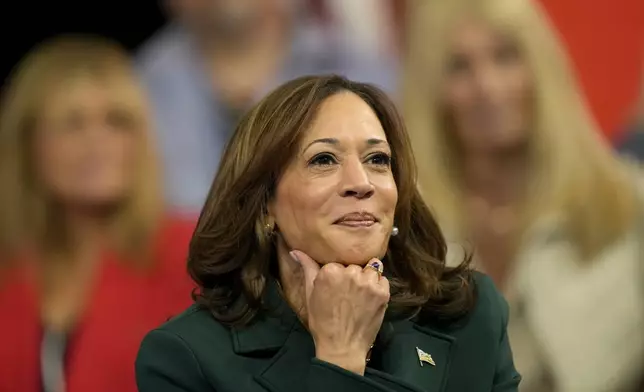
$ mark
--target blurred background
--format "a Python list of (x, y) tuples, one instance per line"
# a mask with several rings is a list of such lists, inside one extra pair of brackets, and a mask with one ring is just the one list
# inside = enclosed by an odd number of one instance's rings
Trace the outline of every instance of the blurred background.
[(587, 1), (583, 0), (172, 0), (119, 2), (6, 3), (3, 14), (2, 99), (0, 114), (0, 296), (0, 330), (0, 391), (136, 391), (132, 364), (141, 338), (146, 332), (189, 305), (192, 285), (184, 270), (187, 245), (225, 145), (240, 115), (265, 93), (287, 80), (306, 74), (335, 73), (380, 86), (402, 107), (419, 160), (420, 180), (450, 242), (474, 244), (475, 266), (491, 275), (511, 305), (510, 334), (525, 391), (644, 391), (644, 184), (639, 163), (644, 157), (644, 0)]

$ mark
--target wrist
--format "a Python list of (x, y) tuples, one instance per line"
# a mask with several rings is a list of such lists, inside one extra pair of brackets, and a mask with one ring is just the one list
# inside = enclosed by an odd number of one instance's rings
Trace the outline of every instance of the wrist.
[(367, 361), (366, 362), (367, 353), (362, 354), (360, 351), (359, 353), (353, 352), (339, 352), (331, 350), (327, 350), (322, 348), (323, 349), (316, 349), (316, 358), (323, 361), (360, 375), (364, 375)]

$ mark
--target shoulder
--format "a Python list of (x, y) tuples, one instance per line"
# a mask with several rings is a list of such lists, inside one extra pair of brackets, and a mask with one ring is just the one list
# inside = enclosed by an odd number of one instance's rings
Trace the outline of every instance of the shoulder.
[[(192, 305), (183, 312), (156, 329), (148, 333), (143, 340), (139, 351), (138, 362), (154, 361), (159, 358), (164, 357), (172, 358), (181, 352), (194, 358), (198, 363), (218, 361), (226, 363), (227, 353), (233, 354), (233, 345), (230, 329), (216, 321), (208, 311), (197, 305)], [(208, 347), (207, 352), (218, 354), (207, 358), (203, 357), (203, 347)]]
[[(174, 386), (179, 386), (186, 390), (211, 390), (205, 375), (205, 369), (212, 367), (219, 368), (224, 367), (226, 358), (225, 350), (230, 344), (229, 334), (225, 328), (214, 320), (205, 310), (193, 305), (181, 314), (146, 335), (140, 346), (135, 365), (137, 386), (142, 391), (163, 391), (168, 390), (168, 380), (172, 380)], [(217, 354), (204, 359), (203, 352), (199, 347), (208, 347), (208, 352)]]
[[(478, 384), (492, 385), (491, 390), (516, 391), (521, 378), (514, 365), (512, 353), (507, 332), (508, 314), (508, 305), (489, 277), (478, 272), (473, 272), (471, 283), (476, 294), (476, 303), (473, 309), (461, 319), (447, 323), (428, 322), (417, 326), (419, 330), (425, 331), (435, 339), (442, 339), (445, 355), (449, 360), (450, 373), (454, 376), (450, 379), (454, 390), (468, 390), (472, 388), (469, 380), (477, 380)], [(426, 346), (431, 348), (431, 341), (427, 341)], [(438, 355), (439, 351), (437, 346), (433, 349)]]
[(475, 302), (474, 306), (467, 314), (460, 318), (446, 323), (435, 323), (429, 322), (427, 326), (434, 328), (453, 336), (463, 338), (476, 337), (476, 340), (487, 340), (490, 342), (498, 342), (501, 336), (505, 333), (509, 315), (509, 307), (506, 301), (495, 285), (490, 277), (478, 271), (473, 271), (470, 281), (471, 289), (474, 290), (475, 298)]
[(486, 321), (494, 323), (506, 324), (508, 319), (509, 311), (509, 307), (507, 302), (490, 277), (475, 270), (473, 273), (473, 279), (477, 296), (476, 305), (472, 313), (472, 317), (478, 318), (482, 321)]
[(164, 336), (167, 338), (177, 339), (183, 342), (189, 348), (193, 348), (205, 343), (216, 346), (220, 349), (227, 345), (232, 350), (230, 330), (215, 320), (209, 312), (198, 305), (194, 304), (181, 313), (147, 335), (146, 339), (156, 336)]
[[(230, 329), (215, 320), (206, 309), (194, 304), (181, 313), (147, 334), (141, 345), (139, 356), (143, 356), (147, 353), (154, 353), (158, 355), (171, 355), (174, 350), (164, 350), (164, 347), (169, 347), (173, 344), (182, 351), (190, 352), (193, 356), (198, 357), (202, 347), (208, 347), (209, 352), (217, 353), (217, 357), (226, 358), (225, 352), (233, 353), (232, 341)], [(204, 358), (198, 358), (200, 362)]]

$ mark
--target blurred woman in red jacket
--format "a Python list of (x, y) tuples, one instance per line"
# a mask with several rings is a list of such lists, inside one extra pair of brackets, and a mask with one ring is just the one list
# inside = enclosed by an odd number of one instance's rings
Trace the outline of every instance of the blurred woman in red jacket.
[(168, 218), (164, 213), (145, 97), (138, 85), (126, 52), (116, 44), (96, 38), (64, 37), (43, 44), (28, 55), (17, 68), (6, 89), (0, 119), (0, 288), (0, 391), (43, 392), (135, 392), (134, 362), (139, 343), (145, 333), (189, 305), (192, 286), (184, 267), (184, 260), (192, 230), (191, 222)]

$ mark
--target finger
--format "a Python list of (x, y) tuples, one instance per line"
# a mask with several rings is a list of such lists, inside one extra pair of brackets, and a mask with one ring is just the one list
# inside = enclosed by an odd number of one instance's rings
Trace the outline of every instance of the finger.
[(384, 304), (385, 310), (388, 305), (388, 304), (390, 297), (390, 284), (389, 280), (385, 277), (384, 276), (379, 280), (378, 284), (378, 288), (379, 287), (382, 294), (383, 294)]
[(304, 283), (307, 302), (310, 297), (313, 287), (314, 282), (320, 270), (320, 266), (311, 258), (305, 253), (297, 250), (290, 251), (290, 256), (297, 262), (301, 265), (304, 277)]
[(363, 274), (363, 267), (362, 267), (358, 265), (352, 264), (345, 267), (344, 268), (345, 272), (350, 275), (357, 278), (358, 277)]
[(378, 283), (379, 287), (381, 288), (382, 292), (389, 294), (390, 292), (390, 283), (388, 279), (384, 276), (382, 276)]

